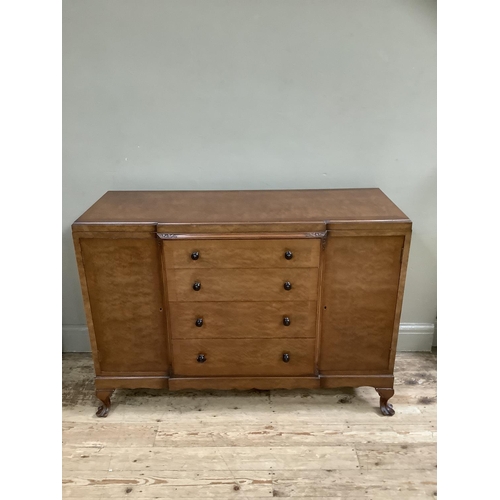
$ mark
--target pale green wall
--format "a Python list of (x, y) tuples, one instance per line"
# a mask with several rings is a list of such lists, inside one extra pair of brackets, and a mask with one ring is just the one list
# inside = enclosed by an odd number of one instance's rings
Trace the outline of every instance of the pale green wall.
[(64, 0), (63, 9), (63, 324), (78, 325), (85, 321), (69, 225), (108, 189), (239, 189), (380, 187), (415, 223), (402, 322), (433, 323), (436, 312), (436, 1), (422, 0), (146, 0)]

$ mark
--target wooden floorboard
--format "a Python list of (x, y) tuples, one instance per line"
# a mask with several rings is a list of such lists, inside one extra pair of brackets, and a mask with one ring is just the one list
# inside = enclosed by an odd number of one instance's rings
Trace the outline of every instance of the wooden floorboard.
[(134, 498), (148, 500), (159, 498), (185, 499), (206, 498), (226, 499), (283, 498), (416, 499), (437, 497), (436, 475), (436, 355), (431, 353), (397, 353), (395, 373), (395, 395), (392, 399), (396, 412), (394, 417), (381, 417), (378, 407), (378, 396), (372, 388), (323, 390), (211, 391), (117, 390), (112, 399), (112, 409), (106, 420), (95, 417), (97, 402), (94, 395), (92, 359), (88, 354), (63, 354), (63, 420), (62, 424), (63, 480), (63, 498), (97, 500), (112, 498)]

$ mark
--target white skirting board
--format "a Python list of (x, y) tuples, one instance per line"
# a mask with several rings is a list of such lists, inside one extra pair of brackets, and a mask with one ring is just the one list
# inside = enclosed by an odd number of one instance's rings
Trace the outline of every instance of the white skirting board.
[(398, 340), (397, 351), (404, 352), (414, 351), (415, 352), (430, 352), (433, 345), (435, 326), (433, 323), (401, 323), (400, 326)]
[[(430, 352), (433, 344), (435, 325), (431, 323), (402, 323), (400, 326), (397, 351), (416, 351)], [(87, 328), (83, 325), (63, 325), (62, 332), (62, 346), (63, 352), (91, 352)]]
[(91, 352), (88, 330), (86, 326), (82, 325), (63, 325), (62, 330), (62, 352)]

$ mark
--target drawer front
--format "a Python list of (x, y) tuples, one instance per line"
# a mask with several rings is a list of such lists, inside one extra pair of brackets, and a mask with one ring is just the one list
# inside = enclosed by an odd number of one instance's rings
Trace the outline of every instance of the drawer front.
[(316, 302), (280, 302), (170, 302), (170, 324), (173, 339), (248, 338), (314, 338), (316, 322)]
[(319, 267), (320, 239), (284, 239), (281, 240), (163, 240), (163, 249), (166, 268), (191, 268), (195, 269), (214, 268), (295, 268)]
[[(318, 274), (318, 269), (312, 268), (283, 269), (172, 269), (167, 271), (167, 281), (169, 301), (311, 301), (315, 301), (317, 296)], [(285, 287), (287, 282), (292, 286), (288, 291)]]
[[(313, 339), (237, 339), (230, 342), (222, 339), (216, 340), (196, 339), (198, 340), (173, 340), (173, 368), (175, 376), (194, 376), (198, 377), (229, 376), (302, 376), (314, 374), (314, 359), (315, 343)], [(288, 354), (288, 362), (283, 361)]]

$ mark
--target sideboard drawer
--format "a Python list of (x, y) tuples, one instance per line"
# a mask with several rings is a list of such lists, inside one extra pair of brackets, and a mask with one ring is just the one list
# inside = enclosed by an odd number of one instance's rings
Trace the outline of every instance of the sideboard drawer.
[(167, 277), (168, 295), (169, 301), (315, 301), (317, 297), (318, 279), (318, 268), (297, 268), (295, 269), (184, 269), (174, 269), (168, 270)]
[(312, 301), (295, 302), (283, 301), (276, 302), (170, 302), (170, 324), (173, 339), (247, 338), (314, 338), (316, 323), (316, 302)]
[(211, 268), (302, 268), (319, 267), (320, 239), (234, 240), (203, 240), (163, 240), (164, 259), (166, 268), (192, 268), (196, 269)]
[(175, 376), (194, 376), (198, 377), (229, 376), (302, 376), (314, 374), (314, 363), (315, 343), (313, 339), (261, 339), (257, 340), (249, 339), (237, 339), (230, 342), (224, 339), (214, 340), (173, 340), (173, 370)]

